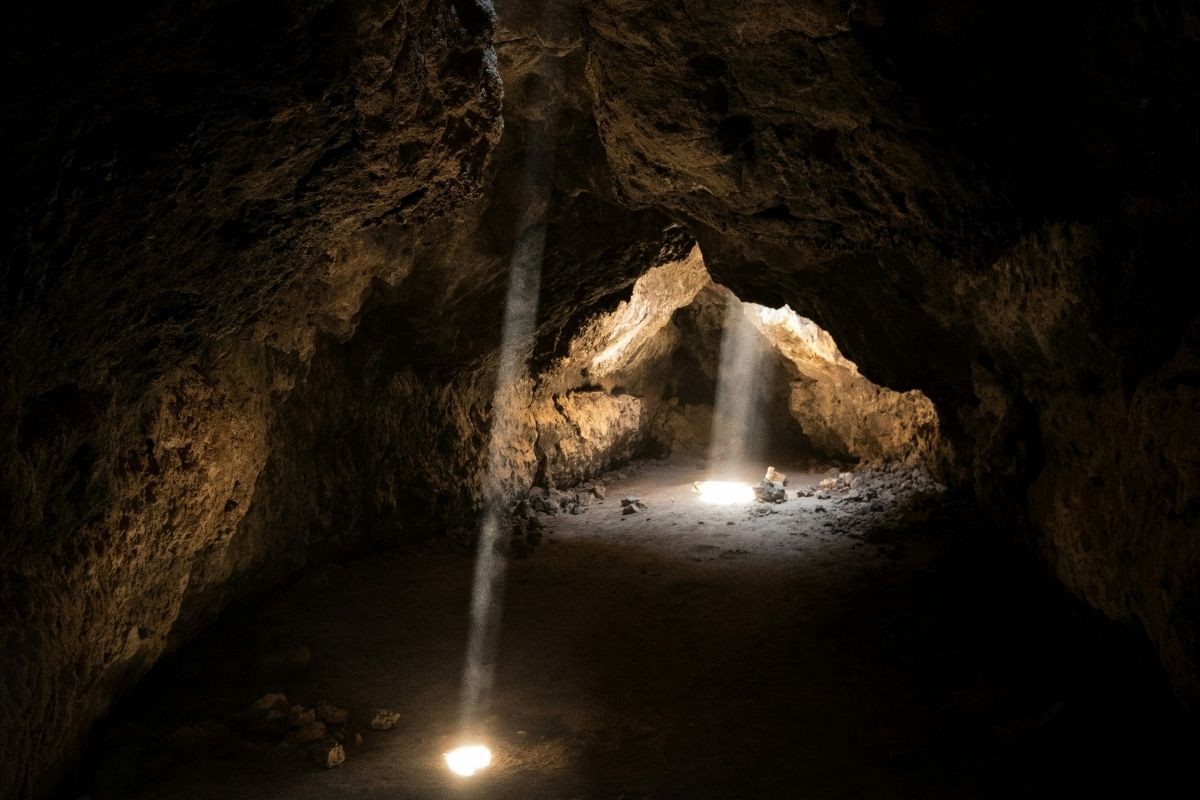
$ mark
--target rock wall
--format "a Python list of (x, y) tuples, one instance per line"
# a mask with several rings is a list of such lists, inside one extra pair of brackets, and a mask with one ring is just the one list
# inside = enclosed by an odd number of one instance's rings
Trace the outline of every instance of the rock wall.
[(1200, 244), (1195, 232), (1200, 16), (1185, 2), (1034, 3), (862, 2), (646, 4), (624, 0), (583, 1), (595, 113), (606, 154), (630, 203), (665, 210), (695, 231), (713, 278), (749, 301), (792, 308), (830, 332), (844, 352), (870, 379), (899, 390), (920, 389), (935, 403), (949, 453), (947, 478), (974, 486), (1001, 519), (1026, 532), (1063, 583), (1105, 614), (1146, 631), (1184, 699), (1200, 701), (1200, 618), (1194, 598), (1200, 559), (1196, 448), (1177, 441), (1196, 426), (1200, 404), (1195, 377), (1198, 301), (1187, 287)]
[(786, 359), (796, 374), (790, 385), (789, 409), (814, 447), (824, 454), (859, 461), (877, 461), (937, 468), (943, 461), (937, 416), (932, 402), (919, 391), (899, 392), (874, 384), (860, 374), (855, 364), (842, 356), (831, 336), (812, 321), (801, 317), (786, 306), (776, 310), (745, 303), (745, 312), (767, 341)]
[(481, 5), (417, 1), (389, 3), (216, 3), (61, 9), (49, 5), (9, 15), (3, 28), (5, 86), (0, 151), (4, 210), (0, 283), (0, 616), (0, 797), (49, 793), (91, 723), (188, 629), (179, 615), (223, 576), (209, 566), (226, 558), (272, 454), (279, 411), (306, 369), (321, 331), (344, 336), (376, 271), (338, 255), (366, 227), (388, 221), (410, 225), (445, 214), (474, 195), (500, 130), (500, 88), (487, 13)]
[[(1197, 255), (1200, 17), (1186, 2), (984, 0), (644, 3), (631, 0), (501, 0), (496, 23), (484, 0), (201, 2), (182, 8), (21, 9), (1, 31), (5, 62), (0, 190), (4, 205), (0, 286), (0, 698), (0, 797), (47, 793), (91, 722), (160, 656), (229, 604), (327, 551), (472, 529), (492, 406), (502, 302), (513, 252), (534, 241), (545, 250), (531, 374), (499, 402), (519, 405), (503, 470), (512, 492), (536, 480), (571, 481), (628, 456), (649, 430), (699, 438), (707, 383), (694, 300), (703, 290), (695, 241), (712, 278), (749, 303), (790, 308), (828, 332), (876, 393), (834, 358), (793, 358), (794, 402), (810, 441), (858, 455), (935, 451), (945, 480), (975, 488), (1086, 602), (1147, 632), (1185, 700), (1200, 699), (1200, 493), (1192, 431), (1200, 417), (1200, 315), (1188, 279)], [(804, 370), (838, 376), (827, 393)], [(654, 373), (678, 379), (638, 395)]]

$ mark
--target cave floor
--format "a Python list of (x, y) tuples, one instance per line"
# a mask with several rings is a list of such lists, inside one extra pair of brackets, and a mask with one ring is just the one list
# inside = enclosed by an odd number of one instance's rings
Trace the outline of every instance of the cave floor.
[[(966, 501), (915, 494), (884, 504), (795, 498), (774, 507), (702, 505), (690, 488), (696, 470), (684, 464), (646, 463), (609, 485), (608, 497), (582, 514), (547, 517), (547, 540), (528, 557), (510, 560), (496, 688), (486, 727), (497, 762), (473, 780), (449, 776), (440, 755), (454, 740), (472, 573), (472, 559), (458, 553), (395, 553), (324, 567), (224, 621), (201, 641), (158, 669), (97, 735), (87, 791), (95, 798), (294, 798), (301, 800), (436, 798), (1014, 798), (1168, 796), (1180, 748), (1155, 692), (1110, 691), (1114, 681), (1133, 682), (1136, 667), (1116, 662), (1089, 634), (1090, 627), (987, 534)], [(347, 745), (344, 765), (326, 772), (310, 765), (300, 750), (241, 732), (229, 718), (268, 690), (284, 691), (294, 704), (326, 700), (349, 709), (364, 743)], [(263, 674), (264, 653), (307, 645), (312, 661), (289, 678)], [(399, 711), (400, 724), (383, 733), (365, 728), (375, 706)], [(635, 494), (648, 505), (645, 513), (623, 516), (619, 500)], [(201, 741), (178, 730), (200, 722), (209, 727)], [(822, 476), (793, 474), (792, 487)]]

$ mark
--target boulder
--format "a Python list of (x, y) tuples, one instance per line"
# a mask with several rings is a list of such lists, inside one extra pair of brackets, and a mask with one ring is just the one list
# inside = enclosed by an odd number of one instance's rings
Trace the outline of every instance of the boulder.
[(787, 497), (786, 489), (783, 484), (767, 480), (762, 480), (754, 489), (755, 496), (758, 502), (773, 503), (781, 503), (786, 501)]
[(308, 756), (315, 765), (323, 769), (331, 769), (341, 765), (345, 760), (345, 751), (341, 744), (331, 739), (310, 745), (306, 749)]
[(380, 708), (374, 711), (369, 726), (372, 730), (381, 731), (392, 730), (399, 722), (402, 716), (397, 712), (386, 709)]

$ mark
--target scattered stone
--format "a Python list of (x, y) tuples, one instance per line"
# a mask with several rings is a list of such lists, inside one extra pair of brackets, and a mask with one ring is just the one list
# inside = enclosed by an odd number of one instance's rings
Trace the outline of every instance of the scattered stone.
[(781, 503), (786, 501), (787, 497), (786, 491), (782, 483), (777, 483), (767, 480), (763, 480), (753, 489), (758, 502)]
[(786, 487), (788, 484), (788, 477), (783, 473), (779, 472), (772, 466), (768, 466), (764, 480), (773, 483), (778, 483)]
[(796, 493), (798, 498), (806, 498), (813, 497), (815, 493), (815, 490), (809, 486), (799, 488)]
[(605, 485), (601, 483), (596, 483), (591, 490), (593, 495), (599, 500), (604, 500), (606, 495), (607, 490)]
[(306, 750), (310, 758), (315, 765), (323, 769), (331, 769), (341, 765), (345, 760), (345, 752), (342, 745), (332, 740), (328, 740), (310, 745)]
[(286, 743), (296, 745), (305, 745), (314, 743), (325, 739), (327, 732), (325, 724), (321, 722), (312, 722), (296, 728), (286, 735), (285, 740)]
[(275, 709), (282, 711), (290, 710), (291, 707), (286, 696), (282, 693), (268, 693), (261, 697), (251, 705), (248, 711), (257, 711), (266, 712)]
[(826, 500), (830, 499), (831, 495), (826, 491), (818, 491), (815, 495), (817, 499)]
[(318, 702), (315, 711), (317, 719), (329, 725), (337, 725), (347, 723), (351, 715), (348, 710), (338, 707), (323, 700)]
[(296, 728), (311, 724), (316, 721), (317, 717), (315, 710), (306, 708), (300, 705), (294, 705), (290, 708), (288, 720), (291, 727)]
[(375, 710), (369, 725), (372, 730), (381, 731), (392, 730), (399, 722), (402, 716), (397, 712), (381, 708)]
[(642, 512), (646, 510), (647, 506), (636, 497), (626, 497), (621, 500), (622, 512), (623, 515), (629, 515)]
[(291, 727), (289, 723), (289, 713), (276, 709), (272, 709), (261, 716), (249, 721), (249, 727), (256, 732), (270, 736), (279, 736), (285, 734)]
[(816, 505), (813, 509), (815, 513), (826, 513), (826, 508), (820, 505)]
[(549, 501), (558, 506), (560, 510), (566, 510), (575, 500), (575, 493), (563, 491), (556, 489), (549, 489)]

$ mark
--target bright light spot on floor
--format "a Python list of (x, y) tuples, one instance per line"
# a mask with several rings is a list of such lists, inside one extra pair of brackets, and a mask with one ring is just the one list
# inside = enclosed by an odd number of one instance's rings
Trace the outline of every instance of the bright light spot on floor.
[(492, 751), (484, 745), (472, 745), (457, 748), (445, 753), (445, 760), (451, 771), (458, 775), (465, 777), (473, 776), (476, 772), (489, 766), (492, 761)]
[(752, 487), (742, 483), (726, 481), (705, 481), (695, 484), (702, 502), (714, 504), (727, 504), (753, 502), (755, 497)]

